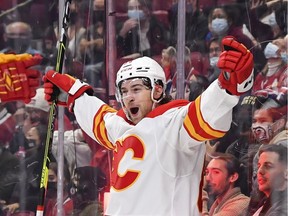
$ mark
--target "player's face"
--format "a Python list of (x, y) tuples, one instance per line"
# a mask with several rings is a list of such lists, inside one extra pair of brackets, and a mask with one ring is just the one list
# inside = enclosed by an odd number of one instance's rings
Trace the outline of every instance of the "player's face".
[(123, 107), (126, 111), (128, 116), (129, 116), (131, 121), (135, 124), (136, 124), (140, 121), (151, 111), (153, 106), (153, 102), (151, 98), (151, 89), (144, 85), (142, 79), (138, 79), (127, 80), (123, 82), (121, 86), (122, 100), (124, 107)]
[(223, 194), (229, 189), (230, 185), (228, 173), (226, 167), (226, 163), (224, 160), (218, 159), (212, 159), (207, 166), (206, 171), (206, 175), (205, 175), (208, 188), (208, 192), (210, 196), (211, 195), (217, 196)]
[(287, 171), (284, 165), (283, 164), (279, 162), (279, 156), (277, 153), (273, 152), (264, 152), (259, 156), (257, 177), (259, 190), (261, 191), (267, 196), (274, 190), (282, 190), (285, 188), (286, 182), (286, 177)]

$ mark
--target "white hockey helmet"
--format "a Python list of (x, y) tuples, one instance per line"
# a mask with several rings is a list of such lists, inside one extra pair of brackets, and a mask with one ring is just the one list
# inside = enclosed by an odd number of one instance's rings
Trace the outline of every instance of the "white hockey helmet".
[(119, 94), (120, 93), (121, 85), (122, 81), (134, 78), (147, 78), (151, 81), (152, 90), (154, 89), (155, 83), (161, 81), (163, 85), (163, 92), (165, 92), (166, 84), (166, 79), (165, 74), (163, 69), (154, 59), (144, 56), (125, 63), (120, 68), (117, 73), (116, 82), (117, 93)]

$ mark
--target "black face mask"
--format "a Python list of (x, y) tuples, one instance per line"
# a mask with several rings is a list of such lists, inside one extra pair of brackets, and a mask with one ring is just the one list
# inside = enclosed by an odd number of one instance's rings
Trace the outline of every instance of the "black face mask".
[(47, 188), (48, 188), (47, 190), (46, 197), (52, 199), (52, 198), (56, 198), (57, 196), (57, 182), (48, 182)]
[(105, 14), (104, 10), (96, 10), (98, 11), (94, 11), (93, 16), (93, 23), (96, 24), (97, 22), (101, 22), (104, 23), (105, 21)]
[(30, 38), (7, 38), (7, 44), (16, 54), (25, 53), (28, 48), (29, 48), (30, 42)]
[(32, 148), (36, 146), (36, 141), (32, 139), (27, 139), (27, 148), (25, 149), (29, 149)]
[(78, 13), (74, 11), (70, 13), (70, 24), (72, 25), (76, 24), (76, 23), (78, 19)]

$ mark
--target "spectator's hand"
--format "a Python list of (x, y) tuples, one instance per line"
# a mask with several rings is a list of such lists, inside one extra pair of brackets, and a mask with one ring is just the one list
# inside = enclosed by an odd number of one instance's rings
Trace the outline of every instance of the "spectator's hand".
[(251, 3), (250, 9), (253, 9), (259, 7), (262, 3), (262, 1), (260, 0), (252, 0)]
[[(267, 1), (266, 4), (268, 8), (269, 8), (275, 5), (276, 4), (283, 1), (282, 0), (280, 1), (280, 0), (271, 0), (271, 1)], [(285, 2), (285, 0), (283, 2)], [(286, 1), (287, 1), (287, 0)]]
[(128, 31), (129, 31), (138, 25), (138, 21), (135, 19), (131, 19), (133, 18), (126, 20), (123, 25), (119, 33), (120, 36), (124, 38), (125, 38)]
[[(74, 101), (79, 97), (85, 92), (86, 92), (91, 95), (93, 94), (93, 88), (86, 83), (85, 83), (66, 74), (61, 74), (55, 71), (51, 70), (46, 73), (46, 74), (43, 78), (44, 84), (44, 88), (45, 98), (48, 102), (52, 102), (52, 101), (57, 99), (57, 104), (65, 106), (68, 106), (68, 110), (72, 112), (74, 104)], [(59, 91), (60, 88), (60, 93)]]
[(29, 54), (21, 54), (17, 55), (11, 54), (5, 54), (1, 53), (0, 56), (0, 98), (2, 102), (21, 100), (26, 103), (30, 102), (32, 97), (36, 96), (36, 90), (40, 84), (40, 77), (41, 73), (39, 71), (29, 68), (36, 65), (38, 65), (42, 60), (42, 56), (38, 55), (33, 56)]
[(18, 210), (20, 206), (19, 207), (19, 203), (12, 203), (14, 204), (10, 204), (3, 207), (3, 210), (8, 213), (8, 215), (12, 214), (17, 210)]
[(242, 44), (238, 42), (231, 36), (226, 36), (222, 41), (223, 51), (220, 55), (217, 65), (221, 71), (218, 79), (220, 87), (227, 90), (227, 92), (233, 95), (240, 95), (247, 92), (252, 88), (254, 80), (253, 75), (253, 67), (254, 65), (253, 60), (253, 56), (249, 50)]

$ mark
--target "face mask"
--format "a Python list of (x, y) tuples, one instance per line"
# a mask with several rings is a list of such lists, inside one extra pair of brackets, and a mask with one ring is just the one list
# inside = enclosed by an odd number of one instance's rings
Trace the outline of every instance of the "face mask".
[(217, 63), (218, 63), (219, 57), (214, 57), (210, 58), (210, 66), (212, 67), (216, 67)]
[(288, 63), (287, 53), (285, 52), (281, 52), (281, 55), (280, 53), (282, 60), (283, 61), (286, 63)]
[(28, 48), (30, 43), (30, 39), (28, 38), (7, 38), (7, 45), (17, 54), (24, 53)]
[(138, 19), (143, 20), (145, 17), (145, 15), (143, 11), (141, 10), (128, 10), (128, 17), (133, 19), (137, 19), (138, 21)]
[(273, 58), (277, 58), (280, 56), (277, 53), (277, 52), (279, 49), (279, 47), (274, 44), (270, 42), (269, 42), (265, 48), (264, 50), (264, 54), (266, 58), (266, 59)]
[(46, 194), (47, 198), (56, 198), (57, 196), (57, 182), (48, 182), (47, 188), (47, 192)]
[(70, 24), (73, 25), (77, 22), (78, 18), (78, 13), (74, 11), (70, 13)]
[(213, 20), (212, 21), (212, 26), (211, 24), (212, 30), (213, 32), (218, 35), (223, 35), (227, 32), (228, 28), (228, 23), (226, 19), (222, 18), (217, 18)]
[(102, 10), (98, 10), (94, 11), (93, 15), (93, 19), (94, 23), (100, 22), (104, 23), (105, 19), (105, 12)]
[(27, 139), (27, 147), (28, 149), (32, 148), (36, 146), (36, 141), (32, 139)]
[(275, 14), (275, 12), (272, 12), (272, 13), (268, 15), (261, 19), (261, 22), (270, 26), (272, 26), (272, 27), (277, 25)]
[(267, 72), (266, 76), (269, 77), (273, 75), (279, 71), (279, 68), (282, 64), (282, 60), (278, 60), (280, 61), (270, 62), (267, 63), (268, 68), (268, 72)]
[(271, 140), (272, 136), (272, 134), (271, 123), (266, 123), (258, 124), (260, 123), (255, 123), (253, 124), (252, 125), (252, 131), (255, 138), (259, 143), (267, 143)]

